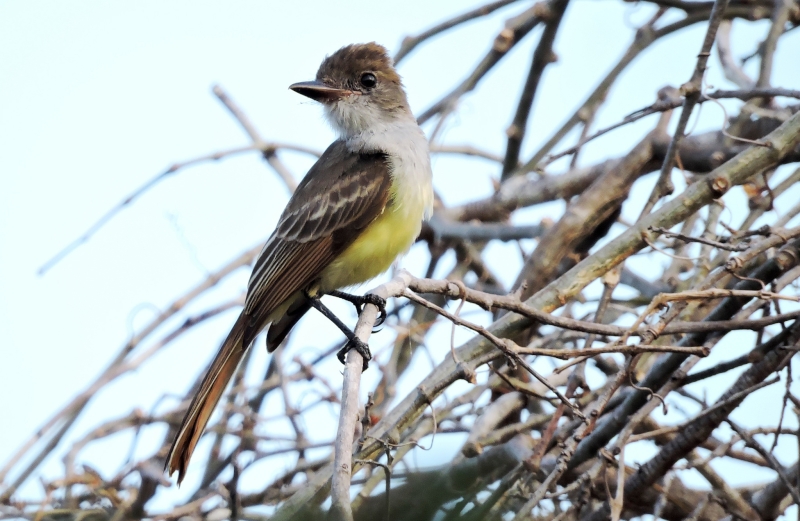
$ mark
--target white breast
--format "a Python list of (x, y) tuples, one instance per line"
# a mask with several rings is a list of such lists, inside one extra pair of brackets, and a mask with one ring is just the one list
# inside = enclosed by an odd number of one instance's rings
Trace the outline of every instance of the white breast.
[(355, 152), (385, 152), (389, 157), (395, 201), (398, 209), (402, 208), (409, 214), (409, 218), (426, 219), (432, 215), (433, 202), (432, 174), (427, 140), (422, 131), (413, 119), (396, 119), (389, 124), (382, 123), (372, 126), (367, 130), (347, 138), (346, 142), (349, 149)]

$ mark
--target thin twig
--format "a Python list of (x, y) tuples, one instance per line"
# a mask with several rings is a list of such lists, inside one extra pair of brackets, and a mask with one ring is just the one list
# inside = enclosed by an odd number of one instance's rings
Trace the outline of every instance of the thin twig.
[(685, 135), (685, 130), (693, 109), (702, 95), (702, 83), (711, 49), (715, 40), (717, 30), (730, 0), (715, 0), (714, 6), (710, 14), (708, 26), (703, 44), (701, 48), (693, 74), (689, 81), (680, 88), (684, 97), (684, 101), (680, 117), (675, 131), (664, 158), (658, 180), (640, 215), (640, 219), (649, 213), (659, 198), (673, 193), (674, 187), (670, 178), (675, 161), (676, 153)]
[(419, 45), (429, 39), (467, 22), (486, 16), (497, 10), (517, 1), (518, 0), (499, 0), (483, 5), (475, 9), (456, 16), (425, 31), (416, 36), (406, 36), (401, 43), (401, 47), (395, 55), (393, 60), (396, 66), (398, 64)]

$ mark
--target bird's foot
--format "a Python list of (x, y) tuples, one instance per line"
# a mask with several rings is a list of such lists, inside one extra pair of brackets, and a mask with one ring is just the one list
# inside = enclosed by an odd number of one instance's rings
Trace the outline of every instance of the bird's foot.
[[(338, 359), (344, 364), (346, 353), (354, 349), (362, 355), (363, 361), (363, 367), (362, 371), (368, 369), (368, 363), (372, 356), (368, 345), (356, 336), (354, 332), (345, 325), (331, 310), (324, 306), (318, 296), (313, 297), (306, 292), (304, 294), (309, 305), (313, 307), (340, 329), (349, 340), (337, 354)], [(366, 303), (375, 303), (367, 300)], [(385, 304), (385, 299), (380, 299)], [(351, 295), (345, 294), (351, 297), (356, 297)]]
[(354, 295), (336, 290), (328, 293), (329, 295), (351, 302), (355, 307), (359, 315), (360, 315), (365, 304), (371, 304), (376, 306), (379, 311), (379, 316), (375, 323), (375, 327), (381, 326), (387, 317), (386, 306), (386, 299), (371, 293), (362, 296), (358, 295)]
[(342, 364), (345, 364), (345, 355), (351, 350), (355, 350), (363, 357), (363, 363), (362, 372), (366, 370), (372, 357), (368, 344), (357, 337), (354, 336), (353, 338), (349, 339), (342, 349), (338, 351), (337, 356), (339, 360)]

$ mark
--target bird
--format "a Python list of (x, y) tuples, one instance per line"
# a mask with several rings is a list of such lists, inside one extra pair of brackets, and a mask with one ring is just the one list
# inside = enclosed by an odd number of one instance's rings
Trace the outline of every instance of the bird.
[(366, 365), (371, 356), (367, 344), (360, 340), (319, 301), (326, 294), (351, 300), (358, 310), (366, 301), (382, 307), (386, 303), (373, 295), (355, 296), (339, 290), (361, 284), (386, 271), (417, 240), (423, 220), (431, 217), (434, 199), (428, 141), (410, 109), (402, 81), (386, 48), (374, 42), (344, 46), (323, 60), (314, 80), (291, 84), (290, 89), (321, 104), (325, 117), (338, 136), (324, 152), (296, 188), (254, 264), (243, 309), (217, 353), (190, 404), (172, 444), (165, 466), (170, 477), (177, 470), (179, 486), (184, 479), (191, 456), (218, 402), (249, 347), (265, 328), (267, 350), (272, 353), (304, 314), (313, 307), (329, 317), (349, 338), (339, 355), (341, 361), (348, 349), (358, 349)]

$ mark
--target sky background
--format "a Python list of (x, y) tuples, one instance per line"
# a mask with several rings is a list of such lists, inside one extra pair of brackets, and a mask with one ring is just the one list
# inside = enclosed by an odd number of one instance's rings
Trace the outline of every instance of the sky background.
[[(343, 45), (376, 40), (395, 52), (403, 38), (483, 2), (407, 0), (403, 2), (142, 1), (138, 2), (7, 0), (0, 4), (0, 371), (0, 465), (56, 410), (64, 405), (101, 371), (120, 347), (160, 309), (235, 256), (267, 238), (288, 197), (287, 189), (255, 153), (185, 169), (150, 191), (44, 276), (37, 276), (38, 267), (139, 186), (175, 162), (249, 144), (249, 139), (210, 91), (219, 83), (247, 114), (267, 141), (295, 143), (323, 150), (334, 137), (315, 104), (287, 89), (291, 83), (313, 79), (320, 60)], [(528, 157), (579, 105), (630, 44), (636, 27), (653, 15), (651, 6), (605, 1), (575, 0), (570, 6), (555, 46), (560, 61), (548, 67), (534, 107), (522, 156)], [(231, 311), (187, 335), (132, 374), (123, 377), (97, 395), (66, 439), (76, 440), (100, 422), (138, 407), (150, 411), (161, 397), (182, 395), (215, 351), (235, 316)], [(400, 67), (413, 109), (419, 114), (463, 79), (488, 49), (504, 21), (530, 5), (521, 1), (488, 17), (435, 38), (407, 57)], [(441, 135), (443, 144), (473, 144), (502, 156), (509, 125), (537, 38), (528, 37), (461, 104)], [(621, 76), (593, 128), (603, 127), (652, 102), (659, 88), (688, 81), (706, 26), (702, 23), (658, 42)], [(435, 186), (449, 205), (489, 195), (500, 169), (489, 161), (441, 156), (434, 159)], [(651, 117), (588, 145), (580, 157), (582, 165), (623, 154), (656, 123)], [(796, 66), (800, 30), (781, 40), (772, 85), (800, 89), (800, 70)], [(339, 333), (315, 316), (302, 321), (293, 346), (307, 357), (329, 346)], [(102, 472), (113, 472), (124, 458), (131, 438), (118, 435), (82, 455)], [(522, 261), (514, 244), (492, 244), (485, 257), (510, 287)], [(241, 270), (186, 311), (195, 313), (238, 294), (244, 287), (250, 270)], [(735, 22), (734, 55), (750, 54), (768, 29), (768, 22)], [(743, 407), (739, 412), (777, 420), (781, 389), (764, 389), (758, 408)], [(536, 223), (543, 217), (558, 218), (564, 203), (556, 202), (517, 214), (514, 221)], [(724, 359), (736, 357), (751, 347), (753, 337), (743, 334), (715, 349)], [(706, 104), (694, 132), (720, 128), (724, 115), (717, 106)], [(425, 464), (446, 460), (460, 445), (459, 439), (443, 437)], [(314, 160), (301, 154), (283, 151), (281, 155), (298, 180)], [(415, 247), (400, 264), (420, 276), (428, 259), (425, 248)], [(723, 219), (735, 224), (746, 204), (741, 194), (731, 193)], [(406, 392), (430, 369), (427, 360), (421, 359), (402, 383)], [(163, 435), (162, 429), (144, 434), (136, 452), (144, 456)], [(707, 84), (730, 89), (713, 57)], [(20, 494), (28, 499), (42, 494), (38, 479), (31, 479)], [(64, 472), (58, 457), (43, 466), (45, 479)], [(786, 464), (796, 460), (796, 449), (785, 442), (778, 453)], [(439, 326), (431, 338), (449, 346), (449, 327)], [(390, 332), (373, 337), (373, 350), (391, 345)], [(338, 378), (339, 364), (333, 359), (322, 366), (330, 378)], [(634, 259), (630, 265), (646, 276), (652, 261)], [(749, 467), (741, 483), (770, 477)], [(637, 183), (637, 193), (648, 194), (652, 176)], [(254, 354), (262, 366), (268, 360), (260, 341)], [(174, 489), (159, 500), (165, 505), (182, 496)], [(362, 390), (373, 387), (376, 375), (367, 372)], [(634, 218), (640, 209), (625, 205), (624, 215)], [(727, 384), (705, 391), (714, 400)], [(463, 341), (471, 336), (460, 330), (456, 338)], [(446, 274), (449, 260), (436, 275)], [(349, 308), (334, 307), (346, 316)]]

